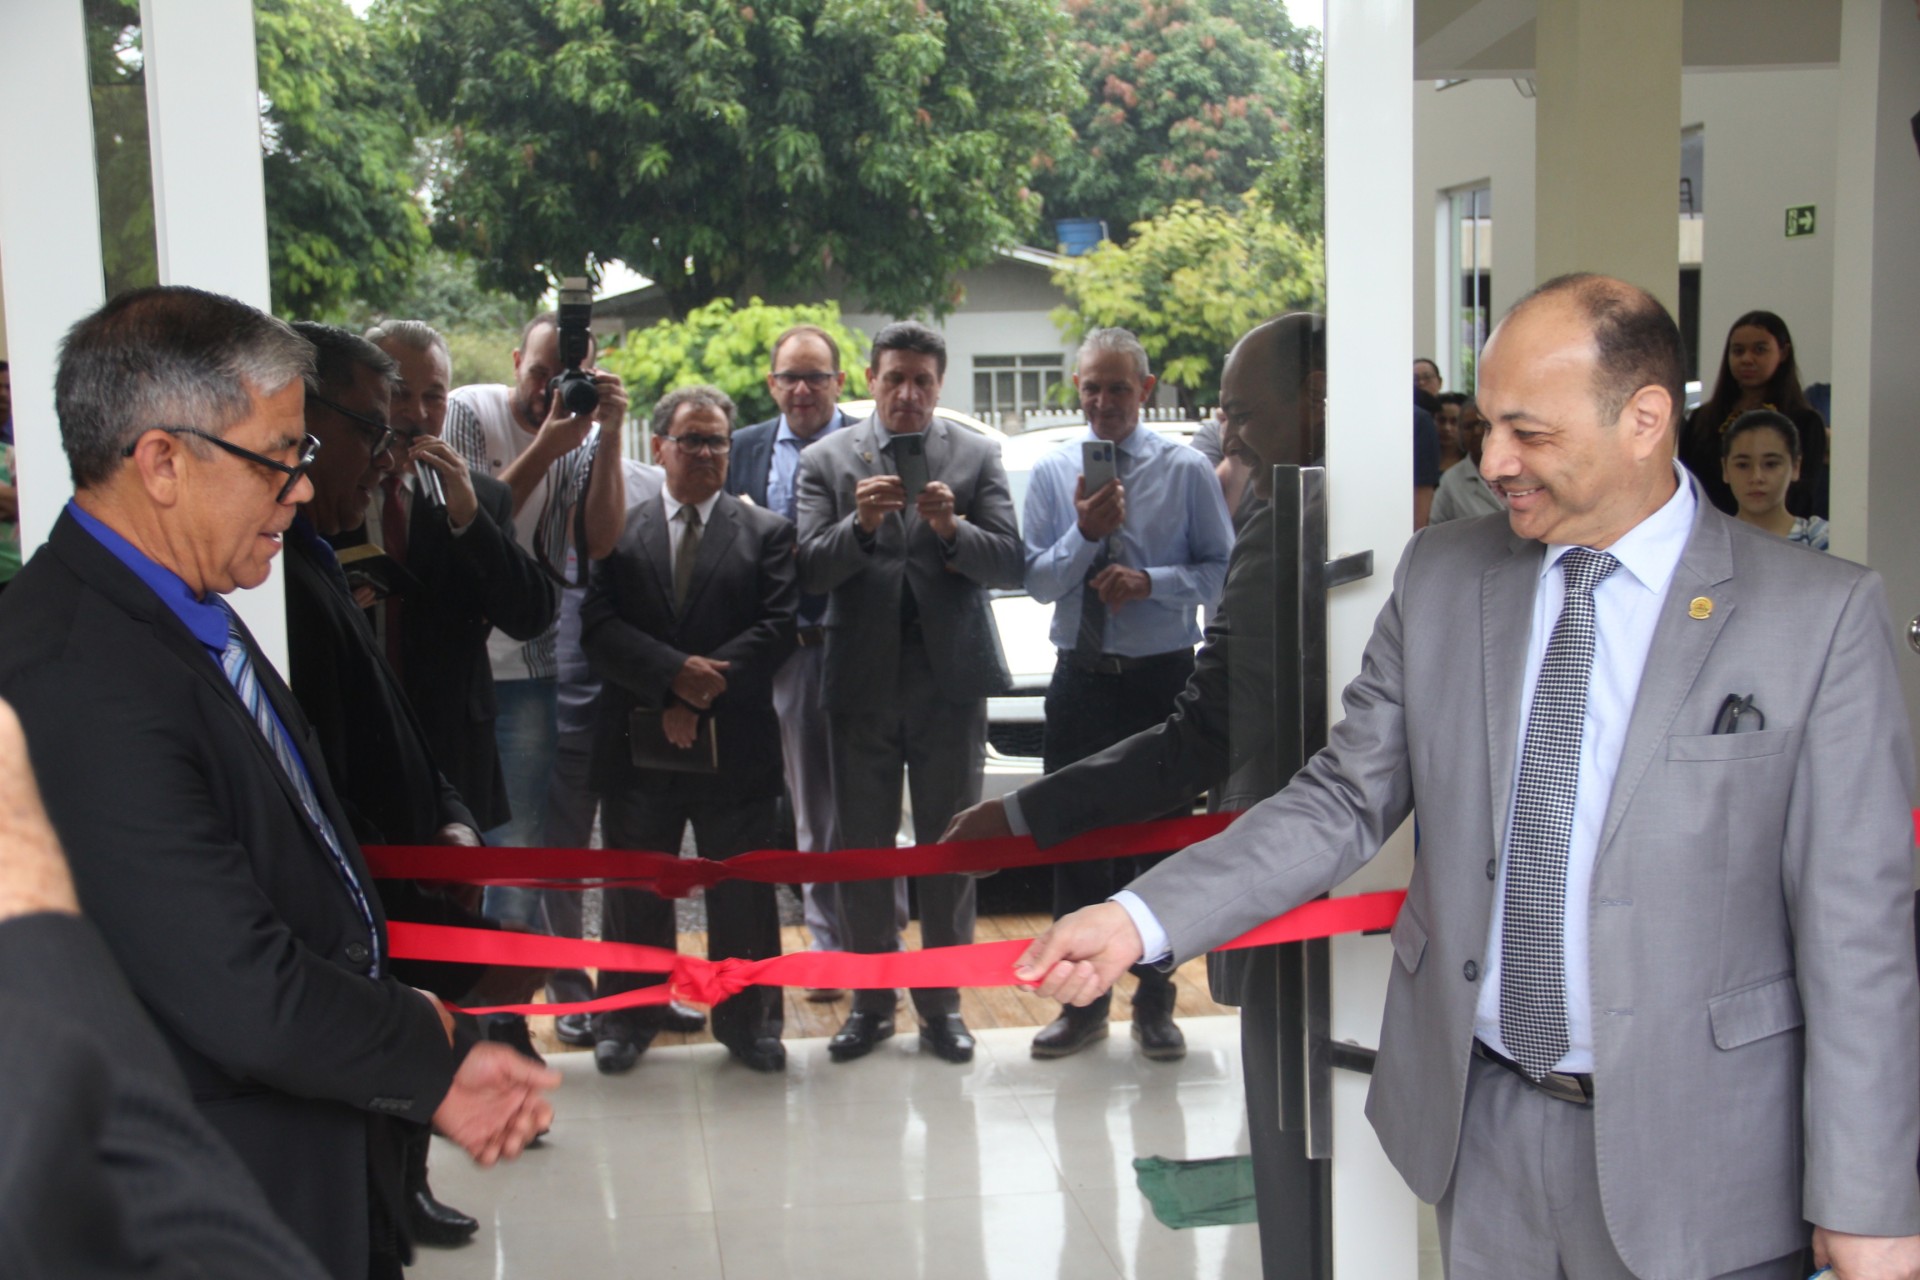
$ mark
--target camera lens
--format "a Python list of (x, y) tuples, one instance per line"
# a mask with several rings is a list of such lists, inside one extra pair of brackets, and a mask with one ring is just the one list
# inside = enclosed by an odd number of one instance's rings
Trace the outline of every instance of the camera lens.
[(557, 389), (564, 406), (571, 415), (580, 416), (592, 413), (599, 407), (600, 399), (597, 387), (589, 375), (576, 370), (570, 370), (559, 379)]

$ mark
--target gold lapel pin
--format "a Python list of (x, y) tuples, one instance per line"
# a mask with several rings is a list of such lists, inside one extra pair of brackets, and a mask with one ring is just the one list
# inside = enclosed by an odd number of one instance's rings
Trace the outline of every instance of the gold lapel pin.
[(862, 451), (862, 460), (868, 463), (873, 463), (873, 455), (871, 451)]
[(1702, 596), (1694, 598), (1689, 604), (1688, 613), (1691, 618), (1697, 620), (1704, 620), (1711, 617), (1713, 610), (1713, 603), (1710, 598)]

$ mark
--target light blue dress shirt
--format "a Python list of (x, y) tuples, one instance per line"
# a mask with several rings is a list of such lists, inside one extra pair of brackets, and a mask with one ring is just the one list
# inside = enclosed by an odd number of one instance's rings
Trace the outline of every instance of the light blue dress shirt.
[[(1592, 870), (1620, 756), (1662, 604), (1693, 528), (1698, 500), (1691, 478), (1676, 464), (1677, 491), (1662, 507), (1606, 549), (1622, 566), (1595, 589), (1595, 654), (1582, 739), (1564, 902), (1563, 945), (1570, 1048), (1554, 1070), (1587, 1074), (1593, 1070), (1588, 921)], [(1548, 543), (1534, 600), (1515, 754), (1515, 779), (1524, 746), (1526, 715), (1551, 633), (1564, 603), (1564, 582), (1557, 563), (1571, 546)], [(1499, 1032), (1501, 936), (1507, 858), (1501, 857), (1474, 1031), (1479, 1040), (1506, 1054)], [(1110, 899), (1124, 908), (1141, 935), (1146, 962), (1163, 961), (1171, 949), (1166, 932), (1141, 898), (1123, 889)]]
[[(1233, 529), (1216, 474), (1200, 452), (1170, 440), (1143, 424), (1116, 445), (1116, 461), (1125, 493), (1126, 521), (1114, 539), (1113, 562), (1145, 571), (1151, 582), (1151, 594), (1110, 611), (1102, 652), (1129, 657), (1144, 657), (1192, 647), (1202, 639), (1196, 610), (1219, 600), (1232, 547)], [(1026, 555), (1025, 587), (1036, 601), (1056, 604), (1049, 636), (1057, 648), (1072, 650), (1078, 634), (1083, 583), (1101, 548), (1079, 532), (1073, 492), (1082, 471), (1081, 443), (1098, 439), (1090, 430), (1040, 458), (1032, 471), (1022, 517)]]
[(768, 508), (791, 521), (796, 521), (797, 497), (796, 477), (803, 449), (821, 440), (846, 425), (846, 414), (836, 410), (832, 419), (816, 434), (804, 440), (792, 431), (784, 414), (780, 416), (773, 444), (767, 487)]

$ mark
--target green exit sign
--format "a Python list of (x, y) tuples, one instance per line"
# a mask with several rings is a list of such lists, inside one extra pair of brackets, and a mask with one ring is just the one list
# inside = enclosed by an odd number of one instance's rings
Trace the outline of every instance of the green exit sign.
[(1816, 227), (1816, 206), (1811, 205), (1787, 207), (1785, 218), (1785, 235), (1789, 238), (1813, 235)]

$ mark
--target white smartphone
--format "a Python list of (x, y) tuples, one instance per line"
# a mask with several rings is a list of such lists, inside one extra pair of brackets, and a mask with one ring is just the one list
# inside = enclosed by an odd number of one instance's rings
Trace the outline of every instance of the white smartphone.
[(1082, 497), (1090, 497), (1116, 478), (1115, 446), (1111, 441), (1093, 440), (1082, 443), (1084, 484)]

